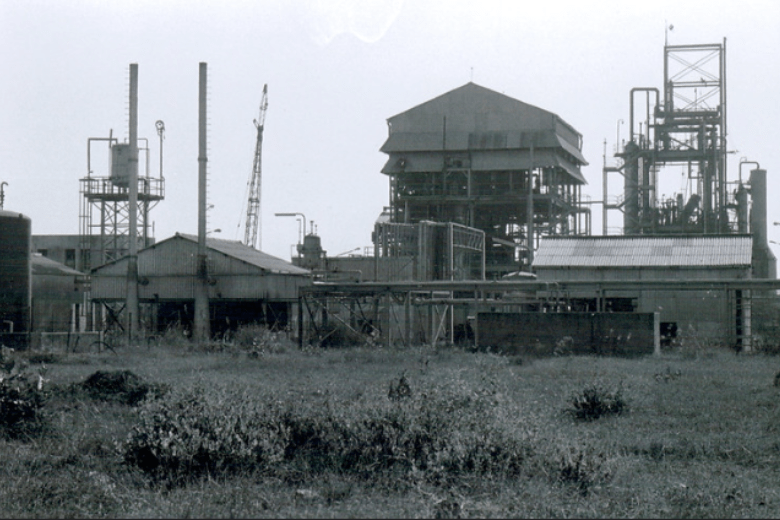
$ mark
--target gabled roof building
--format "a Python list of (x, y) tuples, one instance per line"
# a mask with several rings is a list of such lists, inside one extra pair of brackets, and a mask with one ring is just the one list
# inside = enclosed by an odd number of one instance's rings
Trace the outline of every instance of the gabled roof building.
[[(310, 271), (236, 241), (208, 237), (206, 241), (208, 272), (208, 285), (212, 332), (218, 334), (235, 329), (238, 325), (256, 322), (279, 328), (289, 327), (296, 317), (293, 307), (297, 305), (298, 287), (311, 284)], [(192, 323), (196, 284), (202, 283), (197, 275), (198, 243), (197, 235), (177, 234), (138, 252), (139, 303), (147, 306), (144, 317), (147, 329), (162, 331), (176, 323), (188, 329)], [(126, 298), (128, 258), (124, 257), (92, 270), (91, 289), (91, 301), (102, 303), (109, 309), (124, 302)]]

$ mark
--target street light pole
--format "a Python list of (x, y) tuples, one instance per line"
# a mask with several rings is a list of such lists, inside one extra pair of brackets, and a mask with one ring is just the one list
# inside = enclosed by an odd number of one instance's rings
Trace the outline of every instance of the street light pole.
[(306, 218), (304, 214), (303, 213), (295, 212), (292, 212), (288, 213), (275, 213), (275, 216), (280, 217), (293, 217), (300, 216), (303, 220), (303, 232), (304, 238), (306, 235)]

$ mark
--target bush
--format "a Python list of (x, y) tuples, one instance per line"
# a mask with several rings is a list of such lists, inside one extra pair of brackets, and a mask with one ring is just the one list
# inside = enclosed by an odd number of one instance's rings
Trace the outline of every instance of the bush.
[(572, 445), (559, 448), (554, 474), (560, 482), (575, 485), (582, 495), (586, 495), (593, 486), (609, 481), (613, 475), (613, 470), (610, 459), (604, 450), (593, 447), (588, 442), (581, 445)]
[[(413, 383), (404, 378), (404, 399), (384, 393), (344, 402), (327, 395), (318, 403), (285, 402), (274, 396), (245, 395), (227, 386), (218, 388), (198, 386), (191, 390), (172, 393), (159, 400), (144, 403), (140, 410), (138, 423), (124, 444), (125, 461), (162, 480), (175, 483), (200, 476), (249, 470), (259, 470), (288, 478), (295, 474), (346, 473), (372, 479), (389, 471), (394, 475), (416, 475), (437, 482), (460, 477), (465, 473), (508, 476), (517, 474), (530, 453), (519, 413), (505, 413), (513, 403), (503, 402), (491, 383), (477, 389), (455, 381), (445, 388), (412, 388)], [(507, 417), (514, 417), (518, 424), (509, 424)]]
[(41, 367), (35, 374), (24, 363), (17, 363), (12, 349), (2, 348), (2, 360), (3, 370), (0, 370), (0, 433), (9, 438), (20, 438), (40, 434), (45, 428), (45, 423), (40, 414), (41, 409), (45, 403), (47, 395), (44, 389), (44, 379), (45, 367)]
[(273, 404), (267, 404), (253, 396), (235, 394), (224, 388), (205, 388), (199, 385), (190, 391), (172, 393), (158, 400), (145, 403), (140, 410), (138, 425), (133, 428), (124, 446), (124, 461), (156, 476), (172, 482), (184, 480), (189, 476), (198, 476), (254, 466), (262, 467), (277, 461), (282, 457), (288, 435), (278, 422), (268, 417), (275, 409)]
[(338, 348), (362, 346), (373, 346), (376, 339), (374, 335), (360, 333), (339, 322), (333, 322), (318, 330), (317, 336), (311, 340), (313, 345), (325, 348)]
[(161, 395), (165, 391), (164, 387), (147, 383), (134, 373), (128, 370), (119, 370), (117, 371), (97, 371), (91, 375), (83, 382), (78, 385), (94, 399), (105, 401), (112, 401), (133, 406), (138, 404), (146, 398)]
[(262, 325), (248, 325), (240, 327), (233, 335), (232, 338), (233, 343), (240, 349), (246, 351), (253, 357), (258, 357), (267, 353), (274, 354), (284, 353), (295, 348), (294, 343), (288, 338), (286, 333), (282, 331), (273, 331)]
[(622, 382), (615, 386), (609, 386), (605, 384), (596, 382), (588, 385), (581, 392), (576, 394), (571, 397), (570, 401), (573, 407), (570, 411), (577, 419), (589, 421), (597, 419), (603, 416), (614, 415), (620, 415), (628, 410), (627, 403), (623, 396)]

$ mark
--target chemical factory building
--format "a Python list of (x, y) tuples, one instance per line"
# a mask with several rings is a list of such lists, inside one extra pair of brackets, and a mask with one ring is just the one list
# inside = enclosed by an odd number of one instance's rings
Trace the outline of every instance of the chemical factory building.
[[(297, 267), (286, 261), (246, 246), (242, 242), (213, 238), (206, 238), (211, 331), (216, 334), (235, 329), (238, 325), (256, 322), (279, 328), (290, 326), (296, 315), (291, 306), (297, 305), (298, 287), (311, 284), (310, 271)], [(179, 324), (186, 328), (191, 327), (196, 284), (201, 283), (197, 276), (198, 241), (197, 236), (178, 234), (138, 252), (139, 302), (149, 307), (145, 315), (142, 309), (142, 317), (150, 329), (164, 331), (168, 326)], [(122, 258), (95, 269), (92, 274), (91, 295), (93, 302), (102, 302), (108, 305), (124, 302), (126, 295), (128, 259)]]
[(589, 234), (589, 210), (581, 204), (581, 186), (587, 183), (579, 168), (587, 163), (582, 154), (582, 135), (557, 115), (470, 82), (460, 87), (388, 119), (388, 138), (381, 148), (389, 157), (381, 172), (390, 177), (390, 223), (413, 224), (421, 221), (452, 222), (484, 231), (488, 237), (487, 278), (496, 278), (528, 266), (541, 235)]
[[(595, 287), (601, 284), (602, 289), (592, 290), (580, 285), (576, 292), (567, 294), (574, 310), (652, 313), (660, 312), (661, 333), (668, 340), (674, 337), (721, 340), (728, 337), (735, 345), (750, 334), (750, 292), (737, 289), (694, 289), (686, 287), (703, 281), (724, 282), (752, 279), (751, 267), (753, 239), (750, 235), (698, 235), (694, 236), (607, 236), (585, 237), (544, 237), (536, 254), (533, 266), (540, 282), (593, 282)], [(603, 282), (622, 282), (623, 287), (605, 290)]]

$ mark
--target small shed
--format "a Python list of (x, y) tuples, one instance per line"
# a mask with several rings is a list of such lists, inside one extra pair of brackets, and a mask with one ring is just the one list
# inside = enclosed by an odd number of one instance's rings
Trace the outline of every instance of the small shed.
[[(206, 240), (210, 313), (212, 334), (218, 335), (234, 329), (243, 324), (257, 323), (278, 329), (290, 328), (297, 319), (298, 288), (311, 284), (310, 271), (236, 241), (208, 237)], [(177, 233), (173, 236), (140, 251), (137, 258), (138, 270), (138, 298), (142, 307), (141, 316), (147, 329), (161, 332), (174, 325), (180, 325), (186, 330), (191, 328), (194, 316), (195, 285), (201, 283), (197, 275), (198, 257), (198, 236)], [(91, 301), (103, 303), (108, 310), (125, 301), (127, 292), (128, 258), (124, 257), (92, 270)]]
[[(750, 307), (749, 292), (736, 289), (693, 290), (686, 287), (689, 282), (704, 281), (737, 281), (751, 279), (752, 236), (739, 235), (544, 237), (534, 258), (533, 269), (539, 281), (560, 282), (593, 282), (593, 285), (567, 291), (568, 300), (576, 311), (660, 312), (662, 342), (680, 336), (738, 343), (750, 331)], [(625, 282), (625, 286), (617, 288), (611, 283), (609, 292), (598, 287), (601, 282)], [(660, 285), (650, 288), (633, 282), (654, 281)]]

